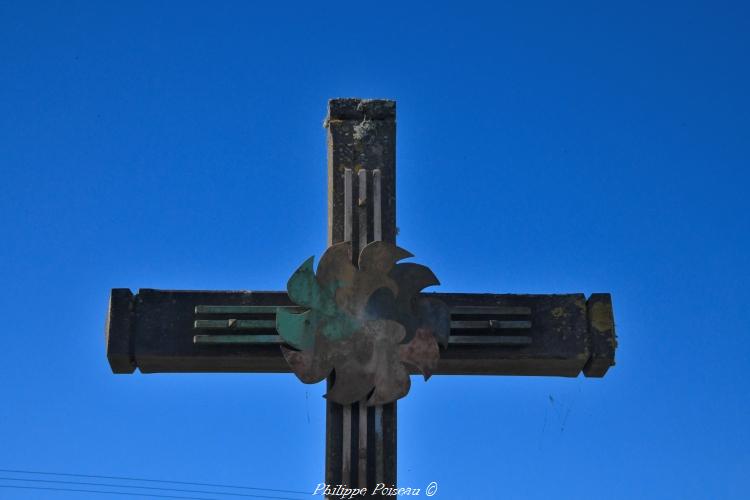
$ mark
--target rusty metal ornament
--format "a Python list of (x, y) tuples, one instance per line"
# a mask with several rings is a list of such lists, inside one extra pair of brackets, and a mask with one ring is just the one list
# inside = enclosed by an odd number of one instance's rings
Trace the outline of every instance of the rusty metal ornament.
[(334, 382), (325, 397), (331, 401), (344, 405), (364, 400), (368, 406), (385, 404), (404, 397), (410, 389), (408, 364), (419, 370), (427, 381), (436, 368), (439, 357), (439, 343), (447, 346), (450, 329), (450, 313), (445, 304), (433, 298), (420, 297), (419, 292), (426, 287), (440, 283), (429, 268), (419, 264), (398, 262), (413, 255), (390, 243), (376, 241), (365, 246), (360, 253), (357, 266), (352, 264), (352, 247), (350, 242), (339, 243), (328, 248), (321, 258), (316, 272), (313, 271), (313, 256), (306, 260), (289, 279), (287, 288), (291, 301), (308, 309), (302, 312), (278, 310), (276, 320), (276, 330), (287, 345), (280, 348), (292, 371), (305, 383), (318, 383), (335, 372)]

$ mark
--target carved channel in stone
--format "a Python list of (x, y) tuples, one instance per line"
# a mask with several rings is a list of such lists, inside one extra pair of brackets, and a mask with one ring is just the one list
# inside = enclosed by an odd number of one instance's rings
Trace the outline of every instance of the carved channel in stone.
[[(206, 333), (194, 335), (194, 343), (215, 345), (224, 344), (236, 345), (241, 344), (256, 344), (279, 345), (284, 342), (276, 332), (275, 323), (276, 312), (281, 308), (290, 312), (303, 312), (305, 308), (297, 306), (250, 306), (198, 305), (193, 312), (202, 318), (194, 320), (194, 329)], [(532, 326), (530, 319), (531, 309), (523, 306), (458, 306), (450, 308), (451, 320), (451, 334), (449, 340), (449, 345), (473, 345), (524, 346), (532, 344), (532, 337), (525, 335), (475, 335), (479, 332), (498, 332), (528, 331)], [(221, 320), (215, 316), (224, 316)], [(514, 319), (501, 319), (510, 317)]]

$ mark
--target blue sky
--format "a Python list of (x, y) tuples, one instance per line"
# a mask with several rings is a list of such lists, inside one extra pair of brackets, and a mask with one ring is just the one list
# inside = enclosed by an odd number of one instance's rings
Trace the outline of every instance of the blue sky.
[[(748, 306), (748, 188), (750, 12), (744, 2), (556, 2), (478, 3), (318, 2), (265, 4), (246, 2), (0, 2), (0, 310), (3, 320), (0, 401), (0, 468), (203, 482), (309, 491), (323, 478), (324, 387), (302, 385), (291, 375), (111, 375), (104, 353), (103, 325), (110, 288), (281, 289), (301, 260), (324, 251), (326, 219), (325, 132), (322, 125), (329, 97), (386, 97), (398, 101), (398, 242), (431, 267), (444, 284), (437, 290), (527, 293), (612, 292), (620, 344), (616, 365), (604, 379), (435, 377), (426, 384), (415, 380), (410, 395), (399, 404), (399, 479), (405, 487), (439, 483), (438, 498), (745, 499), (750, 468)], [(0, 479), (0, 499), (117, 498), (103, 495), (3, 488), (8, 485), (45, 486)]]

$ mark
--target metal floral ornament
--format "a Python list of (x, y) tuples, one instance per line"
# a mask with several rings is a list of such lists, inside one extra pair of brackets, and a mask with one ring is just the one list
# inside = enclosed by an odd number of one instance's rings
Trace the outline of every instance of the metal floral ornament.
[(282, 346), (283, 355), (292, 370), (303, 383), (318, 383), (335, 372), (334, 382), (325, 397), (340, 405), (364, 400), (368, 406), (385, 404), (404, 397), (410, 389), (408, 364), (419, 370), (427, 381), (435, 369), (439, 358), (439, 343), (447, 346), (450, 330), (450, 318), (447, 306), (437, 299), (419, 296), (419, 292), (426, 287), (440, 283), (428, 267), (413, 263), (397, 263), (413, 254), (392, 244), (379, 241), (365, 246), (360, 253), (357, 267), (352, 262), (352, 247), (350, 242), (333, 245), (321, 257), (317, 272), (313, 271), (313, 256), (306, 260), (289, 279), (287, 287), (292, 302), (309, 309), (300, 313), (278, 310), (276, 321), (277, 332), (292, 349)]

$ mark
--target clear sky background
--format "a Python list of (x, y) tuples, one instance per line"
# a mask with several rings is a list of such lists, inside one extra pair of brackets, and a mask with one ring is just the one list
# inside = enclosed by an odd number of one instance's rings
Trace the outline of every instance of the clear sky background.
[[(249, 2), (0, 2), (0, 312), (2, 316), (0, 379), (0, 469), (199, 481), (311, 492), (324, 475), (324, 386), (304, 386), (292, 375), (225, 374), (112, 375), (105, 357), (103, 327), (110, 288), (283, 289), (289, 275), (309, 254), (321, 255), (326, 243), (326, 151), (322, 123), (330, 97), (383, 97), (398, 101), (398, 241), (433, 269), (443, 284), (435, 290), (520, 293), (612, 292), (620, 344), (616, 365), (604, 379), (435, 377), (426, 384), (415, 378), (410, 395), (399, 404), (399, 480), (404, 487), (439, 482), (438, 498), (560, 499), (746, 499), (750, 469), (748, 196), (750, 13), (745, 2), (518, 2), (514, 4), (362, 2), (253, 3)], [(107, 495), (16, 489), (5, 486), (80, 488), (69, 484), (0, 480), (0, 499), (117, 498)], [(87, 479), (0, 472), (0, 477), (71, 481)]]

